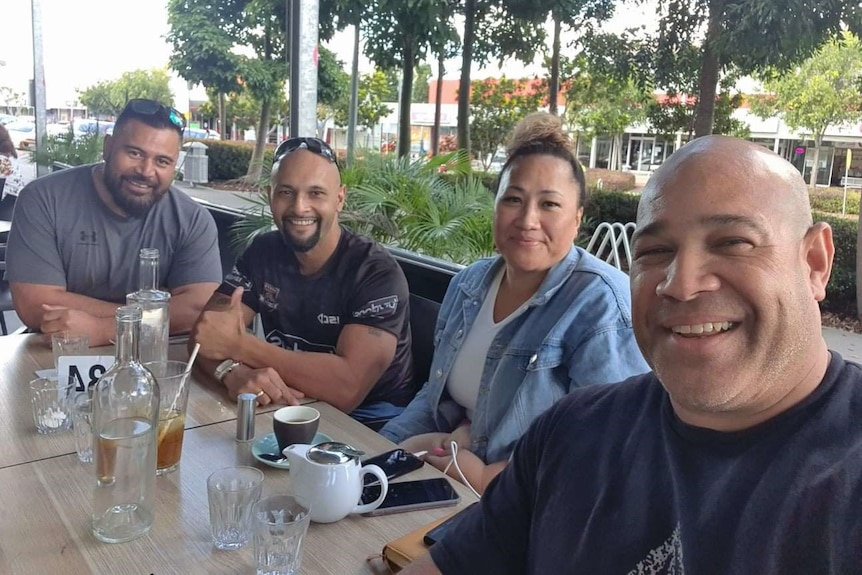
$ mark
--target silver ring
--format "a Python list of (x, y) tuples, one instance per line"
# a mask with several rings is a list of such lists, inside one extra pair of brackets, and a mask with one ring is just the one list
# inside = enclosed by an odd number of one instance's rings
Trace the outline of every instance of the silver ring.
[(265, 391), (264, 390), (260, 390), (256, 395), (257, 398), (261, 398), (265, 393)]

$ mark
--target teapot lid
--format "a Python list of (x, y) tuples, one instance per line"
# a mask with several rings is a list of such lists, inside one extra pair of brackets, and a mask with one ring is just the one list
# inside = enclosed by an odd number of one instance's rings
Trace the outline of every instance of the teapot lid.
[(319, 464), (342, 464), (357, 459), (365, 453), (345, 443), (337, 442), (325, 442), (316, 445), (308, 450), (307, 456), (309, 460)]

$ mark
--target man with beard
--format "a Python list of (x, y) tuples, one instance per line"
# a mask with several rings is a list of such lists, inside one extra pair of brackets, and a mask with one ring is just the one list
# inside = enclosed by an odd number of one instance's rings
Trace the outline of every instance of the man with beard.
[(404, 574), (530, 573), (802, 575), (860, 573), (862, 557), (862, 367), (829, 351), (822, 336), (819, 302), (824, 300), (834, 252), (831, 229), (824, 222), (813, 223), (805, 181), (792, 165), (758, 144), (721, 136), (708, 136), (692, 141), (673, 154), (650, 178), (640, 198), (630, 274), (635, 337), (653, 372), (613, 385), (576, 389), (539, 418), (516, 446), (509, 464), (461, 521)]
[(103, 163), (67, 169), (35, 180), (23, 188), (17, 200), (8, 242), (6, 278), (10, 283), (17, 314), (29, 328), (48, 334), (65, 330), (88, 335), (90, 346), (105, 345), (115, 336), (115, 309), (124, 303), (127, 294), (138, 289), (138, 265), (140, 248), (158, 248), (160, 255), (160, 286), (171, 293), (170, 326), (173, 333), (187, 333), (220, 280), (221, 268), (216, 226), (210, 214), (179, 189), (171, 188), (185, 124), (182, 114), (153, 100), (130, 99), (116, 121), (113, 134), (104, 137)]
[[(386, 420), (400, 413), (414, 395), (408, 304), (409, 290), (402, 270), (385, 249), (373, 241), (339, 226), (338, 215), (344, 206), (345, 194), (335, 155), (327, 143), (315, 138), (292, 138), (281, 143), (275, 153), (270, 188), (270, 205), (277, 230), (258, 236), (246, 250), (207, 305), (193, 331), (188, 345), (201, 344), (199, 365), (226, 386), (232, 398), (243, 392), (255, 393), (262, 406), (273, 402), (293, 404), (305, 395), (325, 401), (363, 422)], [(260, 339), (245, 330), (259, 312), (266, 340)]]

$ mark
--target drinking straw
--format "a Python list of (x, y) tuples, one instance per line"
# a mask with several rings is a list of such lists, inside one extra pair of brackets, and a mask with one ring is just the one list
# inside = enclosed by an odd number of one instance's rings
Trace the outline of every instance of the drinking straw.
[[(166, 414), (172, 413), (176, 408), (177, 401), (182, 394), (187, 380), (188, 380), (195, 360), (200, 348), (200, 344), (196, 343), (190, 356), (186, 369), (183, 374), (184, 376), (181, 382), (176, 395), (173, 400)], [(160, 431), (158, 439), (159, 444), (162, 441), (168, 430), (168, 426), (164, 426)]]

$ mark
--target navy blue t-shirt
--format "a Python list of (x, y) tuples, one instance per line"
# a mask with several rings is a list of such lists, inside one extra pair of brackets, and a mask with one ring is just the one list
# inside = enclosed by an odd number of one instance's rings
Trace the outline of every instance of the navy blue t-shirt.
[(217, 291), (229, 297), (238, 286), (244, 286), (243, 303), (260, 314), (266, 340), (285, 349), (309, 352), (334, 353), (342, 330), (347, 324), (362, 324), (392, 333), (397, 339), (396, 351), (392, 361), (362, 404), (384, 400), (397, 406), (405, 406), (415, 394), (409, 320), (409, 287), (401, 268), (385, 249), (372, 240), (342, 228), (338, 245), (334, 253), (319, 271), (311, 276), (302, 276), (295, 254), (278, 231), (269, 232), (256, 238), (239, 259)]
[(433, 559), (444, 574), (495, 573), (638, 575), (673, 574), (831, 574), (862, 573), (862, 366), (844, 360), (834, 352), (822, 384), (800, 404), (766, 422), (744, 431), (725, 433), (690, 426), (677, 419), (664, 389), (652, 374), (638, 376), (616, 386), (596, 386), (574, 391), (537, 420), (515, 449), (511, 462), (459, 527), (430, 549)]

